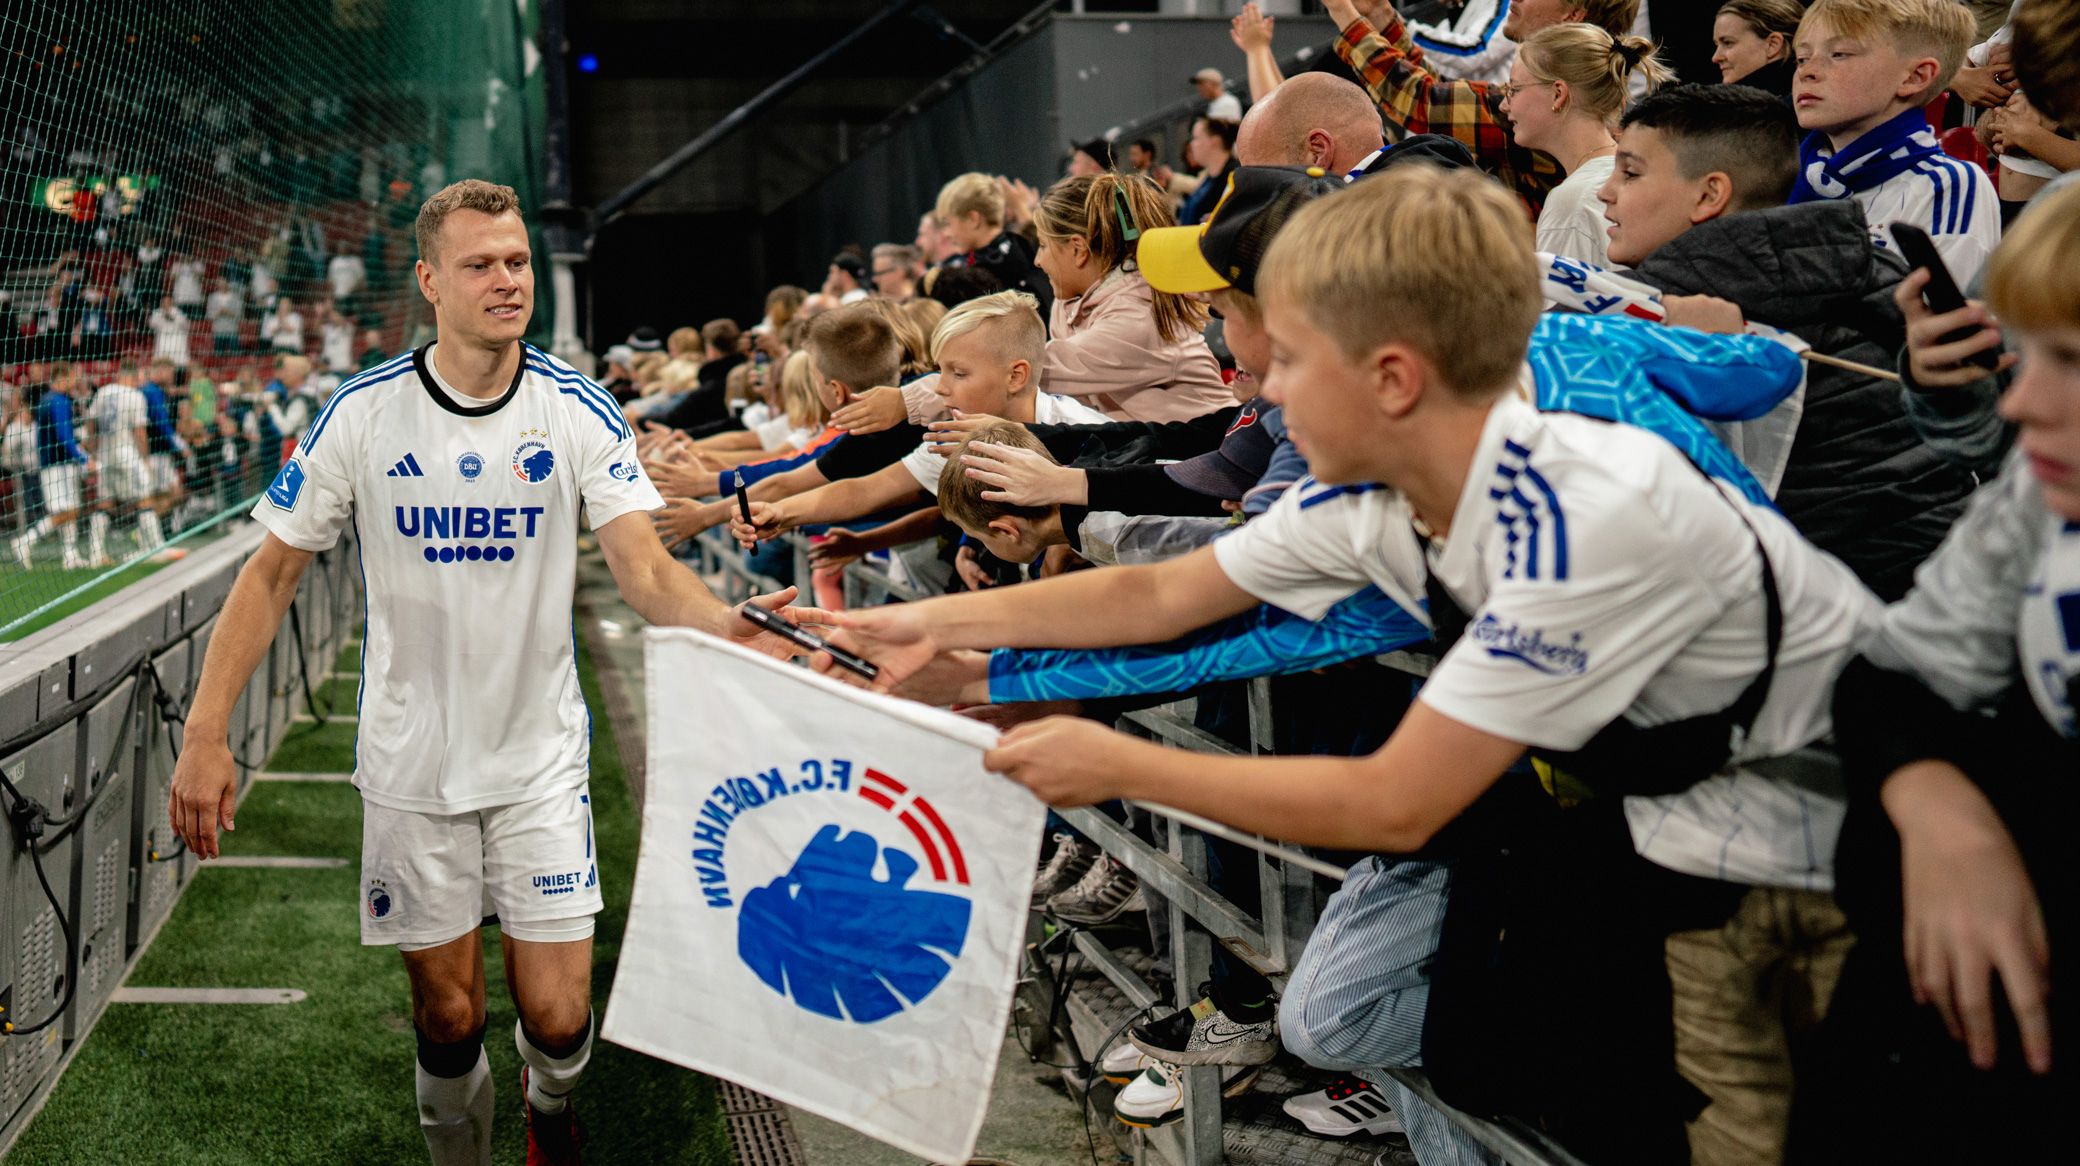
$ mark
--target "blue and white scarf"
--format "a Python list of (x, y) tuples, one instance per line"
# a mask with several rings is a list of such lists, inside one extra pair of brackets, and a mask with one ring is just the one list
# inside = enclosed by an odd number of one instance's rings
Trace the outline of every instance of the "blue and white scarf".
[(1841, 151), (1828, 153), (1828, 138), (1817, 132), (1808, 135), (1800, 146), (1800, 174), (1787, 202), (1794, 205), (1806, 202), (1839, 199), (1880, 186), (1892, 178), (1909, 171), (1925, 159), (1943, 153), (1922, 109), (1916, 106), (1862, 135)]

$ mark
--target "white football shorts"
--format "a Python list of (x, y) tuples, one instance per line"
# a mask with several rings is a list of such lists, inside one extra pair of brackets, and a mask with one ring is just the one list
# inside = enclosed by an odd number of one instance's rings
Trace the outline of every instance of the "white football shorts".
[(495, 914), (504, 934), (520, 940), (566, 942), (591, 937), (594, 916), (602, 907), (588, 783), (527, 802), (450, 815), (392, 809), (365, 802), (360, 913), (364, 945), (396, 945), (407, 952), (439, 946), (473, 932)]
[(79, 509), (81, 498), (81, 467), (77, 462), (49, 467), (40, 471), (39, 481), (46, 512), (53, 515), (65, 514)]
[(137, 502), (150, 498), (153, 493), (152, 470), (145, 457), (132, 451), (107, 458), (102, 462), (102, 485), (104, 494), (119, 502)]

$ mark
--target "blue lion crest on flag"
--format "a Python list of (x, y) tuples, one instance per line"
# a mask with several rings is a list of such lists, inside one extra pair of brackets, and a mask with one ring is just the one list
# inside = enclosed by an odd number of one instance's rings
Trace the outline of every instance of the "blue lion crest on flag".
[[(787, 874), (746, 894), (739, 919), (738, 955), (763, 982), (808, 1011), (835, 1019), (871, 1024), (922, 1002), (946, 977), (965, 944), (972, 904), (963, 897), (905, 887), (920, 865), (908, 853), (882, 846), (865, 831), (842, 832), (837, 824), (824, 825), (802, 851)], [(886, 880), (873, 877), (877, 856), (886, 864)]]

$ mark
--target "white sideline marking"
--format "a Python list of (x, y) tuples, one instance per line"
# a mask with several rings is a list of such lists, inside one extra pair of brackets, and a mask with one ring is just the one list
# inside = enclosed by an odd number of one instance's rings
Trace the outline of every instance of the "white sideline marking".
[(285, 869), (333, 869), (347, 866), (349, 860), (342, 858), (324, 857), (270, 856), (234, 856), (221, 857), (201, 863), (202, 868), (218, 867)]
[(347, 783), (352, 781), (352, 773), (256, 771), (253, 776), (253, 781), (292, 782)]
[(122, 986), (117, 988), (110, 998), (110, 1003), (268, 1005), (301, 1002), (308, 997), (304, 990), (289, 988), (179, 988)]
[[(326, 723), (347, 724), (358, 724), (358, 714), (327, 714)], [(292, 716), (292, 723), (311, 724), (317, 724), (316, 718), (306, 713), (300, 713)]]

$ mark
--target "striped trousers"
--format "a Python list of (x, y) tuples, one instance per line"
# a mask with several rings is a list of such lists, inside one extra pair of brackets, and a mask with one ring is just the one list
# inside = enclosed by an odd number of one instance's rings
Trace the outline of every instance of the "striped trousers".
[(1315, 1067), (1356, 1073), (1378, 1086), (1401, 1116), (1420, 1166), (1499, 1166), (1500, 1160), (1381, 1070), (1420, 1065), (1422, 1036), (1429, 993), (1429, 970), (1438, 946), (1451, 879), (1449, 864), (1373, 856), (1362, 860), (1349, 869), (1345, 883), (1329, 900), (1279, 1002), (1279, 1029), (1286, 1048)]

